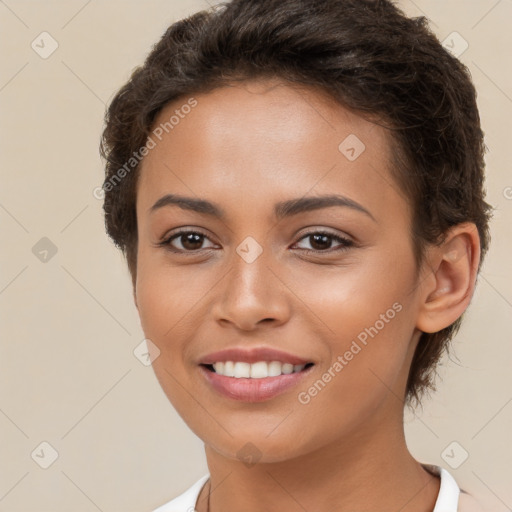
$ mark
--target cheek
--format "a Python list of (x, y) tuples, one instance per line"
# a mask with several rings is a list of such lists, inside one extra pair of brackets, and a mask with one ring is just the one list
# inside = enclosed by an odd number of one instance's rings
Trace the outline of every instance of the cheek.
[(150, 338), (155, 338), (155, 341), (162, 341), (167, 331), (173, 327), (178, 301), (176, 295), (168, 285), (167, 280), (157, 273), (148, 274), (142, 273), (138, 273), (137, 292), (137, 299), (139, 314), (145, 335)]
[[(411, 334), (410, 323), (410, 314), (405, 306), (384, 300), (382, 309), (372, 302), (362, 308), (358, 302), (344, 309), (332, 312), (333, 318), (337, 312), (337, 321), (333, 325), (337, 336), (331, 338), (331, 359), (320, 367), (314, 377), (298, 389), (295, 418), (301, 426), (298, 430), (289, 432), (290, 436), (301, 438), (301, 451), (306, 452), (340, 436), (348, 436), (362, 429), (363, 425), (375, 425), (372, 418), (376, 411), (383, 410), (382, 405), (387, 402), (394, 408), (400, 405), (398, 397), (402, 395), (403, 378), (407, 369), (407, 349)], [(380, 318), (381, 310), (388, 323)], [(315, 418), (314, 423), (309, 420)]]
[[(183, 397), (183, 389), (194, 389), (191, 374), (193, 368), (191, 351), (194, 347), (193, 339), (201, 323), (208, 320), (207, 315), (202, 310), (208, 298), (208, 294), (214, 285), (216, 276), (207, 268), (200, 269), (197, 265), (172, 266), (165, 260), (165, 254), (147, 251), (143, 248), (139, 251), (137, 281), (137, 303), (141, 324), (146, 338), (150, 339), (160, 350), (160, 356), (153, 361), (153, 369), (162, 387), (175, 407), (179, 410)], [(185, 399), (189, 396), (185, 393)]]
[(171, 266), (165, 262), (165, 256), (160, 253), (146, 255), (146, 251), (141, 250), (138, 259), (137, 282), (136, 290), (138, 309), (144, 331), (148, 337), (153, 336), (160, 341), (178, 339), (177, 332), (182, 332), (183, 327), (189, 319), (194, 309), (198, 307), (208, 288), (192, 265), (179, 268)]
[(184, 277), (174, 270), (160, 266), (156, 263), (152, 265), (146, 260), (139, 258), (139, 269), (137, 276), (137, 300), (139, 314), (145, 337), (151, 340), (160, 350), (160, 354), (152, 363), (153, 370), (164, 392), (179, 414), (187, 418), (190, 414), (189, 396), (184, 390), (194, 389), (190, 379), (190, 373), (186, 364), (186, 352), (187, 342), (193, 329), (191, 322), (192, 315), (187, 315), (193, 307), (194, 301), (189, 299), (186, 289)]
[(364, 413), (386, 398), (391, 389), (397, 394), (401, 393), (402, 378), (407, 370), (409, 347), (415, 324), (414, 309), (411, 292), (414, 282), (414, 266), (407, 249), (402, 252), (398, 249), (387, 257), (381, 251), (377, 259), (368, 258), (365, 264), (344, 270), (330, 280), (328, 296), (330, 300), (325, 300), (321, 293), (312, 297), (312, 301), (323, 305), (320, 316), (330, 329), (329, 357), (321, 369), (320, 381), (310, 382), (311, 388), (304, 390), (302, 403), (309, 402), (315, 414), (321, 414), (323, 410), (336, 410), (341, 416), (348, 411)]
[[(308, 269), (300, 279), (295, 279), (295, 289), (299, 297), (304, 297), (304, 304), (316, 315), (316, 319), (309, 315), (311, 326), (314, 321), (325, 326), (325, 332), (332, 340), (330, 344), (335, 351), (331, 356), (338, 355), (351, 340), (358, 338), (363, 342), (372, 335), (377, 339), (392, 338), (398, 342), (405, 336), (399, 336), (400, 327), (405, 319), (411, 316), (412, 311), (406, 312), (406, 306), (411, 302), (412, 296), (411, 291), (414, 286), (414, 269), (406, 249), (402, 253), (398, 247), (396, 251), (387, 255), (384, 251), (375, 249), (374, 254), (367, 254), (359, 260), (355, 257), (345, 265), (328, 272), (323, 269)], [(415, 323), (411, 321), (407, 325), (407, 329)], [(404, 337), (405, 346), (408, 341), (408, 335)]]
[(177, 387), (173, 379), (183, 382), (187, 378), (183, 363), (183, 346), (185, 342), (182, 331), (184, 322), (186, 318), (186, 300), (176, 281), (170, 278), (169, 272), (165, 272), (155, 265), (141, 264), (137, 276), (137, 303), (141, 324), (145, 337), (151, 340), (160, 350), (160, 354), (152, 363), (153, 370), (161, 385), (171, 402), (175, 403), (179, 397), (175, 396)]

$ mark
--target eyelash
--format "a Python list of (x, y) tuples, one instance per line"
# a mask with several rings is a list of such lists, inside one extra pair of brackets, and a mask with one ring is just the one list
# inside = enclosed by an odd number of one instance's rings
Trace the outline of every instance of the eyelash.
[[(312, 231), (303, 235), (299, 240), (300, 241), (314, 235), (322, 235), (330, 238), (334, 241), (343, 244), (337, 248), (332, 248), (324, 250), (304, 249), (298, 249), (307, 254), (314, 254), (316, 255), (324, 253), (342, 252), (355, 245), (354, 242), (346, 238), (331, 233), (326, 231), (318, 230), (320, 231)], [(162, 247), (174, 253), (190, 255), (195, 255), (203, 249), (191, 250), (183, 250), (174, 248), (171, 244), (172, 241), (185, 234), (193, 234), (201, 236), (207, 239), (209, 237), (200, 231), (188, 230), (180, 230), (158, 243), (157, 246)]]

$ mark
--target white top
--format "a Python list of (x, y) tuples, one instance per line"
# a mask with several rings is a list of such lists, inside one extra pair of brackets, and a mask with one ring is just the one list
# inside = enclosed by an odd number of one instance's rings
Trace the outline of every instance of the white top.
[[(440, 476), (440, 489), (433, 512), (484, 512), (476, 500), (464, 491), (461, 491), (452, 475), (446, 469), (433, 465), (421, 464), (432, 473)], [(185, 492), (171, 501), (153, 510), (153, 512), (194, 512), (197, 501), (201, 490), (209, 478), (209, 474), (202, 477)]]

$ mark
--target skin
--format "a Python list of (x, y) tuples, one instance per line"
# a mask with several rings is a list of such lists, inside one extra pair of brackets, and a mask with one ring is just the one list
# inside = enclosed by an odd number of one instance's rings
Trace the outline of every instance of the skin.
[[(450, 231), (443, 246), (429, 248), (425, 265), (416, 275), (410, 231), (411, 209), (389, 171), (392, 145), (385, 129), (360, 118), (316, 90), (264, 80), (234, 84), (194, 96), (198, 103), (143, 159), (137, 190), (138, 258), (134, 296), (144, 333), (162, 352), (152, 365), (165, 394), (192, 430), (204, 441), (211, 482), (210, 511), (342, 511), (367, 510), (413, 512), (432, 511), (439, 491), (439, 479), (423, 469), (407, 450), (403, 427), (403, 403), (408, 372), (421, 331), (434, 333), (456, 320), (467, 307), (473, 293), (480, 250), (475, 225), (461, 224)], [(315, 364), (300, 386), (262, 403), (232, 401), (213, 390), (199, 372), (198, 360), (211, 352), (234, 346), (270, 346), (292, 353)], [(298, 392), (306, 391), (346, 352), (361, 331), (373, 325), (396, 302), (403, 307), (308, 404), (299, 403)], [(273, 214), (274, 203), (291, 199), (334, 194), (348, 197), (368, 210), (372, 216), (348, 207), (332, 206), (277, 220)], [(166, 193), (206, 199), (226, 211), (223, 219), (170, 205), (151, 212), (151, 206)], [(351, 162), (337, 148), (349, 134), (355, 134), (367, 149)], [(264, 252), (250, 265), (235, 250), (248, 235), (255, 239)], [(182, 237), (171, 242), (176, 254), (158, 243), (176, 233), (180, 227), (206, 235), (195, 246)], [(308, 236), (322, 230), (348, 239), (354, 243), (347, 248), (331, 237), (320, 247)], [(166, 121), (189, 97), (170, 103), (160, 112), (154, 126)], [(250, 441), (256, 464), (248, 466), (236, 454)], [(196, 510), (206, 511), (210, 486), (203, 487)]]

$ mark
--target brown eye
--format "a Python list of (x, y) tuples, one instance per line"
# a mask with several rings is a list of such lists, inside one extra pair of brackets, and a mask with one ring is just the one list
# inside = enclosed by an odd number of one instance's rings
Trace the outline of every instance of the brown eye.
[(162, 245), (168, 246), (177, 252), (190, 252), (197, 251), (202, 249), (214, 247), (214, 243), (206, 247), (203, 246), (205, 240), (209, 240), (204, 234), (192, 231), (183, 231), (173, 235), (164, 241)]
[[(344, 250), (353, 245), (353, 242), (340, 236), (325, 232), (315, 232), (304, 235), (300, 240), (307, 240), (311, 248), (301, 248), (308, 252), (327, 252), (331, 250), (335, 251)], [(332, 248), (333, 241), (338, 243), (337, 247)]]
[(181, 243), (182, 247), (187, 250), (195, 250), (200, 249), (203, 242), (204, 237), (202, 235), (195, 233), (191, 233), (187, 234), (182, 234), (177, 238)]

